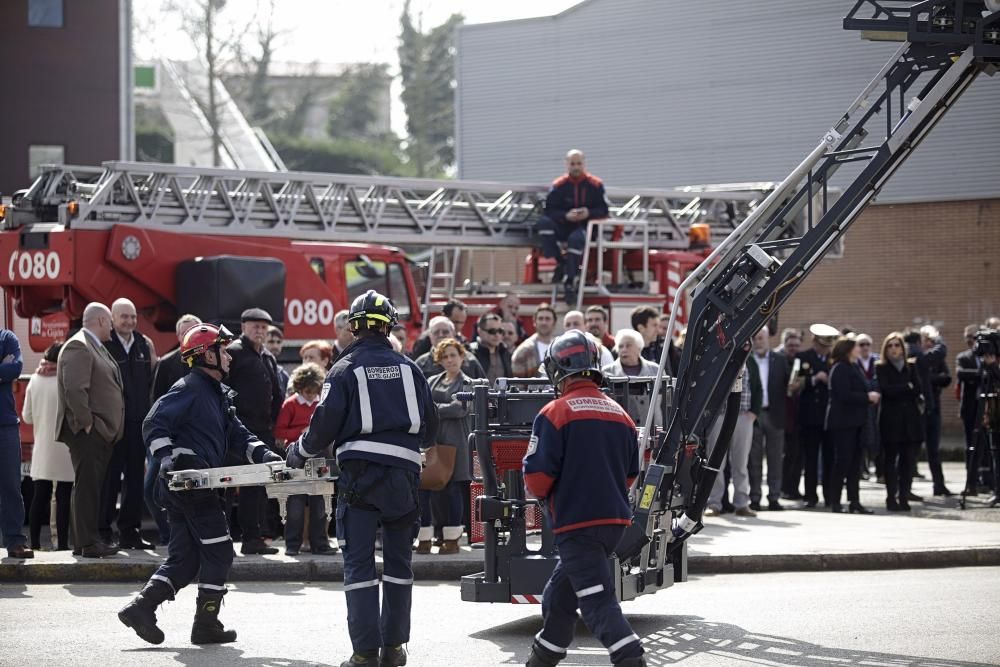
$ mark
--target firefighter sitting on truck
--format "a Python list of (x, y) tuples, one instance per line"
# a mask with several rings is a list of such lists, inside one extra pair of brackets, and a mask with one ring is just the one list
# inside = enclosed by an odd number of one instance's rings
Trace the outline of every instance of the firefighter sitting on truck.
[[(569, 304), (576, 287), (575, 281), (579, 272), (586, 243), (587, 220), (607, 218), (610, 214), (603, 181), (585, 170), (585, 157), (581, 151), (574, 149), (566, 154), (567, 173), (554, 180), (546, 198), (544, 214), (536, 224), (536, 230), (540, 238), (543, 256), (556, 259), (557, 265), (552, 282), (564, 281), (566, 299)], [(564, 259), (559, 247), (560, 242), (566, 244), (566, 255)]]
[(535, 419), (523, 467), (527, 491), (543, 502), (551, 523), (560, 559), (543, 591), (543, 628), (535, 637), (527, 667), (552, 667), (565, 658), (573, 637), (579, 609), (589, 630), (607, 647), (613, 665), (634, 667), (645, 666), (641, 642), (624, 617), (617, 601), (609, 558), (633, 516), (627, 491), (638, 474), (638, 448), (636, 426), (624, 410), (600, 391), (599, 351), (596, 343), (583, 332), (572, 330), (554, 339), (544, 358), (544, 367), (559, 396), (544, 407)]
[[(421, 448), (433, 445), (437, 431), (437, 413), (427, 381), (414, 362), (393, 350), (387, 337), (398, 319), (396, 310), (388, 298), (371, 289), (353, 300), (347, 321), (356, 339), (343, 350), (328, 375), (307, 431), (287, 449), (288, 466), (303, 467), (306, 458), (319, 456), (332, 442), (341, 472), (338, 480), (337, 535), (344, 557), (344, 582), (353, 655), (340, 667), (392, 667), (406, 664), (407, 654), (403, 646), (409, 639), (413, 575), (411, 567), (412, 541), (417, 529), (419, 476), (421, 468)], [(381, 524), (383, 571), (380, 581), (374, 558), (376, 531)], [(379, 602), (380, 582), (383, 595), (381, 610)]]
[(229, 570), (235, 555), (222, 502), (216, 491), (208, 489), (171, 491), (167, 485), (171, 471), (222, 467), (228, 450), (244, 455), (252, 464), (283, 461), (245, 428), (236, 416), (230, 389), (221, 383), (229, 368), (230, 357), (225, 347), (234, 338), (227, 329), (209, 324), (198, 324), (185, 334), (181, 347), (181, 357), (192, 370), (155, 403), (143, 423), (143, 438), (153, 457), (159, 461), (160, 476), (154, 494), (155, 501), (167, 511), (170, 527), (167, 559), (154, 573), (136, 598), (119, 612), (118, 618), (142, 639), (153, 644), (163, 643), (164, 635), (156, 623), (155, 611), (162, 602), (174, 599), (175, 594), (197, 577), (199, 582), (196, 611), (190, 641), (195, 644), (228, 643), (236, 640), (236, 631), (225, 629), (218, 618)]

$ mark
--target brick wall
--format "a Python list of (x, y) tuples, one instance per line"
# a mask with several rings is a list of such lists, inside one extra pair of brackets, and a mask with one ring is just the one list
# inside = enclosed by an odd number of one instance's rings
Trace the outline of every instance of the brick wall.
[[(780, 327), (803, 326), (823, 321), (839, 328), (849, 323), (856, 331), (869, 333), (879, 348), (883, 337), (891, 331), (929, 322), (939, 327), (949, 347), (948, 365), (954, 375), (954, 356), (966, 348), (961, 332), (967, 324), (983, 321), (987, 316), (1000, 315), (1000, 199), (972, 201), (897, 205), (873, 205), (866, 210), (845, 237), (844, 258), (823, 260), (782, 308), (779, 317)], [(952, 386), (944, 390), (942, 407), (945, 431), (954, 434), (962, 431)]]

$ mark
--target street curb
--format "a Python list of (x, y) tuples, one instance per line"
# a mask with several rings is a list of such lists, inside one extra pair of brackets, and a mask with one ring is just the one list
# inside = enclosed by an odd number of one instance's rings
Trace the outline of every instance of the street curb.
[(1000, 565), (1000, 546), (983, 547), (925, 550), (904, 550), (884, 552), (866, 552), (819, 554), (761, 555), (701, 557), (695, 556), (689, 558), (689, 574), (735, 574), (803, 571), (888, 570)]
[[(856, 553), (707, 556), (695, 555), (688, 558), (688, 570), (691, 575), (773, 573), (777, 572), (855, 570), (885, 570), (1000, 565), (1000, 546), (966, 548)], [(0, 583), (86, 583), (141, 582), (147, 580), (159, 565), (157, 561), (127, 562), (104, 560), (64, 563), (48, 563), (5, 559), (0, 564)], [(280, 561), (258, 557), (242, 557), (234, 562), (229, 579), (233, 581), (290, 581), (294, 582), (343, 581), (343, 562), (341, 557)], [(418, 581), (459, 581), (462, 576), (482, 571), (482, 560), (465, 557), (414, 558), (413, 564), (414, 578)]]

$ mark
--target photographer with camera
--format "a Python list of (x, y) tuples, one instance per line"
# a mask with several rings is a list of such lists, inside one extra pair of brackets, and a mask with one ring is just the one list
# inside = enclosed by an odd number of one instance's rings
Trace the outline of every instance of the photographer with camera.
[(988, 503), (991, 508), (1000, 503), (1000, 410), (1000, 337), (1000, 331), (992, 329), (982, 329), (977, 332), (971, 350), (978, 368), (970, 368), (966, 362), (958, 371), (958, 378), (963, 384), (963, 391), (974, 389), (977, 397), (971, 436), (968, 443), (966, 488), (963, 492), (963, 508), (965, 497), (977, 495), (978, 467), (982, 456), (988, 451), (990, 457), (993, 494)]

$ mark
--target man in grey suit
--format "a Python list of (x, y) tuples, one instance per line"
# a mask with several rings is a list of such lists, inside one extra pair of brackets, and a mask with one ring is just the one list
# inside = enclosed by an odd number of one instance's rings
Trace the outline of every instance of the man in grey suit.
[(756, 362), (763, 391), (762, 410), (755, 424), (753, 441), (750, 452), (749, 467), (751, 508), (757, 511), (761, 510), (763, 466), (764, 455), (767, 459), (768, 509), (776, 511), (784, 509), (779, 501), (782, 484), (785, 426), (785, 396), (790, 377), (790, 369), (785, 355), (772, 351), (769, 342), (770, 333), (766, 324), (752, 339), (751, 361)]
[(57, 364), (59, 403), (57, 419), (57, 438), (68, 445), (75, 474), (71, 506), (71, 534), (74, 545), (74, 554), (97, 558), (116, 554), (116, 550), (99, 540), (98, 523), (102, 485), (115, 442), (122, 438), (124, 425), (123, 385), (117, 365), (102, 343), (111, 338), (112, 318), (109, 308), (102, 303), (89, 303), (84, 310), (82, 329), (69, 339), (60, 351)]

